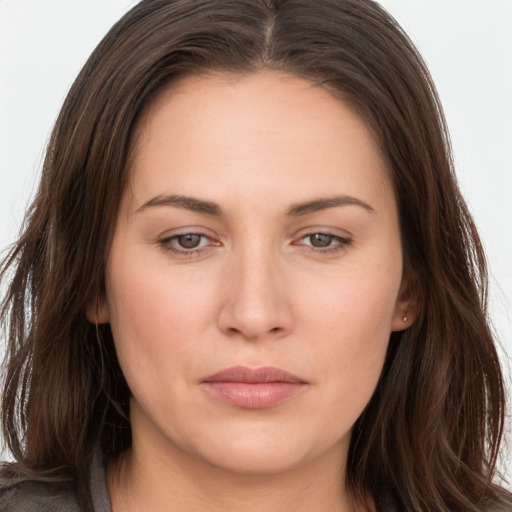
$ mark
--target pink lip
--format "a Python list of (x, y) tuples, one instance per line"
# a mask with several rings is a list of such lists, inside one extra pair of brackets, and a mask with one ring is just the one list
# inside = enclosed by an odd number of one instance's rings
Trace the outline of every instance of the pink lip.
[(226, 369), (207, 377), (201, 382), (201, 386), (214, 397), (237, 407), (251, 409), (260, 409), (274, 406), (287, 399), (292, 397), (305, 388), (308, 383), (300, 378), (281, 369), (270, 367), (263, 367), (255, 369), (239, 366)]

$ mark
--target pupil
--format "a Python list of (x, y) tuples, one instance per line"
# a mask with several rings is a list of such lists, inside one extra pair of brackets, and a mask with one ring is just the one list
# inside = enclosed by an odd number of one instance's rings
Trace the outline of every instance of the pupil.
[(331, 235), (322, 234), (316, 233), (318, 234), (311, 235), (311, 242), (313, 246), (318, 247), (328, 247), (331, 243), (332, 239)]
[(190, 249), (195, 248), (199, 245), (201, 237), (200, 235), (196, 234), (185, 234), (187, 235), (183, 235), (179, 236), (178, 241), (179, 245), (183, 247), (184, 248)]

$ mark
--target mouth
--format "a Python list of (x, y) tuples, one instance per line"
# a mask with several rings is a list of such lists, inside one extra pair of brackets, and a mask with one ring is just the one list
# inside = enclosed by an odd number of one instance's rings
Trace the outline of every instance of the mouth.
[(220, 400), (236, 407), (247, 409), (261, 409), (273, 407), (293, 397), (303, 390), (308, 386), (308, 382), (282, 369), (271, 367), (262, 367), (254, 369), (240, 366), (236, 366), (218, 372), (204, 379), (201, 383), (201, 387), (214, 398)]

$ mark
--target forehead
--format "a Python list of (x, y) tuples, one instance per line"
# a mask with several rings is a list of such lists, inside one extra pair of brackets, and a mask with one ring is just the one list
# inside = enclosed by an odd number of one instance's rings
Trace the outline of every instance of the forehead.
[(248, 75), (211, 74), (183, 78), (162, 92), (144, 113), (135, 131), (130, 187), (139, 200), (152, 194), (174, 192), (196, 195), (198, 190), (206, 195), (225, 192), (228, 198), (238, 194), (277, 191), (298, 195), (324, 194), (333, 183), (342, 183), (348, 193), (364, 184), (374, 189), (369, 195), (392, 189), (388, 169), (375, 138), (368, 126), (358, 114), (344, 102), (313, 82), (280, 72), (266, 71)]

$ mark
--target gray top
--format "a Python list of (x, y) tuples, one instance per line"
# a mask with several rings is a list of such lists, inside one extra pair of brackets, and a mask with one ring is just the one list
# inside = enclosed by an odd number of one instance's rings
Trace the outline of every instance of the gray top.
[[(28, 479), (16, 480), (0, 479), (0, 512), (81, 512), (76, 495), (71, 486), (57, 486), (51, 483)], [(93, 456), (90, 467), (89, 486), (94, 512), (112, 512), (106, 485), (106, 481), (104, 467), (101, 461), (101, 456), (98, 449)], [(378, 512), (397, 512), (399, 509), (393, 496), (389, 493), (383, 491), (378, 498)]]
[[(82, 512), (78, 504), (77, 497), (71, 486), (58, 486), (51, 483), (29, 479), (15, 480), (0, 478), (0, 512)], [(92, 458), (90, 467), (89, 486), (94, 512), (112, 512), (107, 490), (104, 467), (98, 450)], [(377, 507), (379, 512), (398, 512), (402, 510), (392, 493), (383, 490), (377, 498)], [(505, 498), (503, 505), (494, 507), (486, 508), (486, 512), (512, 512), (512, 497), (510, 501)]]
[[(51, 483), (28, 479), (16, 480), (0, 479), (0, 512), (82, 512), (78, 504), (77, 497), (71, 486), (57, 486)], [(90, 467), (89, 486), (94, 512), (112, 512), (106, 485), (105, 472), (100, 453), (96, 451), (92, 458)], [(395, 512), (399, 510), (393, 498), (384, 492), (378, 501), (378, 512)]]
[[(56, 485), (51, 483), (27, 479), (20, 480), (0, 479), (0, 512), (82, 512), (78, 504), (76, 495), (71, 486)], [(89, 484), (94, 512), (112, 512), (107, 490), (104, 467), (98, 450), (93, 456), (90, 467)]]

